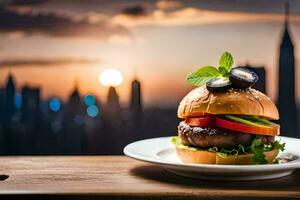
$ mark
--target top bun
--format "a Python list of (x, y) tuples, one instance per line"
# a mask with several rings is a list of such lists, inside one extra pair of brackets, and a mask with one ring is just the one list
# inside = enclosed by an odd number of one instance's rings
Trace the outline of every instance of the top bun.
[(279, 119), (279, 114), (277, 109), (274, 103), (267, 96), (260, 92), (254, 89), (250, 88), (245, 90), (235, 89), (231, 89), (225, 92), (209, 92), (205, 85), (200, 87), (196, 88), (188, 93), (183, 99), (180, 103), (178, 110), (178, 118), (194, 117), (198, 117), (204, 113), (213, 114), (235, 114), (252, 115), (259, 116), (275, 120)]

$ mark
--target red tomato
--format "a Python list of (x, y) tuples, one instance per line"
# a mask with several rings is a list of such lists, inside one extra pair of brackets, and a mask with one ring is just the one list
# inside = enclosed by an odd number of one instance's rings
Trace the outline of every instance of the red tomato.
[(185, 122), (191, 126), (198, 126), (205, 127), (209, 126), (213, 124), (213, 118), (211, 117), (199, 117), (197, 118), (187, 118), (186, 117)]
[(269, 126), (265, 126), (261, 125), (253, 126), (234, 122), (220, 118), (216, 117), (215, 120), (215, 125), (222, 128), (240, 132), (253, 134), (264, 135), (269, 135), (273, 136), (281, 134), (280, 133), (280, 126), (276, 124), (277, 125)]

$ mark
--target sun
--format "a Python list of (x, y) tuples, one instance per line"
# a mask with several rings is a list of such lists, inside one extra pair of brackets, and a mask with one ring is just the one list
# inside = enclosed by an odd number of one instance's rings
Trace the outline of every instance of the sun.
[(111, 86), (115, 87), (121, 85), (124, 79), (123, 80), (123, 76), (120, 71), (119, 71), (115, 69), (105, 69), (99, 76), (99, 81), (102, 85), (107, 86)]

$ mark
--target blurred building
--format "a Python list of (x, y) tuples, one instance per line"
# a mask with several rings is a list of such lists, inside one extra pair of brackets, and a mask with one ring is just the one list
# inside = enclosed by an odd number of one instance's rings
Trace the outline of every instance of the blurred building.
[(5, 110), (4, 111), (5, 107), (5, 90), (4, 88), (0, 88), (0, 129), (3, 128), (3, 126), (2, 128), (4, 122), (5, 116), (4, 112)]
[(121, 109), (119, 101), (119, 97), (115, 87), (110, 86), (108, 91), (107, 100), (105, 111), (108, 118), (114, 120), (119, 118)]
[(37, 121), (39, 121), (40, 117), (40, 92), (39, 88), (32, 88), (28, 86), (24, 86), (22, 89), (22, 109), (21, 107), (22, 113), (22, 121), (25, 125), (26, 126), (26, 130), (31, 132), (37, 129)]
[(289, 7), (287, 3), (285, 9), (285, 14), (284, 29), (282, 34), (282, 38), (280, 46), (279, 65), (279, 80), (278, 105), (280, 114), (280, 118), (281, 130), (282, 135), (288, 136), (292, 136), (297, 137), (297, 112), (295, 92), (295, 84), (296, 86), (295, 77), (295, 65), (294, 46), (292, 40), (290, 36), (289, 27)]
[(2, 132), (1, 137), (3, 140), (2, 144), (3, 146), (3, 153), (9, 155), (13, 154), (19, 150), (17, 150), (19, 146), (20, 145), (17, 145), (14, 139), (15, 138), (14, 136), (15, 134), (13, 130), (13, 117), (15, 113), (16, 110), (14, 104), (15, 88), (15, 84), (14, 79), (11, 73), (10, 72), (5, 86), (5, 90), (3, 92), (3, 112), (2, 117), (3, 115), (2, 128)]
[(39, 88), (33, 88), (28, 86), (24, 86), (22, 89), (22, 98), (21, 119), (23, 127), (22, 132), (22, 137), (23, 137), (21, 142), (23, 150), (22, 149), (23, 153), (28, 154), (32, 154), (36, 151), (37, 147), (38, 139), (40, 137), (41, 133), (41, 127), (42, 123), (40, 109), (40, 92)]
[(142, 114), (142, 107), (141, 90), (141, 86), (140, 82), (136, 79), (132, 81), (131, 86), (131, 99), (130, 110), (134, 118), (140, 118)]
[(64, 154), (83, 154), (84, 150), (84, 146), (86, 141), (85, 134), (85, 124), (84, 120), (85, 110), (84, 105), (80, 97), (80, 95), (77, 87), (76, 86), (74, 90), (71, 94), (68, 103), (67, 103), (65, 112), (63, 120), (63, 126), (62, 141), (61, 139), (62, 145), (62, 150)]
[(4, 129), (4, 123), (5, 117), (6, 117), (4, 112), (5, 106), (4, 104), (5, 100), (5, 90), (4, 88), (0, 88), (0, 155), (2, 155), (6, 153), (5, 151), (6, 151)]
[(87, 114), (85, 118), (86, 129), (87, 141), (87, 153), (90, 154), (100, 154), (105, 151), (107, 151), (106, 147), (107, 143), (107, 140), (103, 139), (105, 138), (105, 134), (110, 134), (103, 131), (105, 127), (105, 126), (102, 115), (103, 115), (102, 110), (102, 105), (100, 101), (92, 94), (88, 94), (84, 96), (84, 101), (86, 108), (86, 112)]
[(11, 119), (13, 115), (15, 112), (14, 100), (15, 92), (15, 86), (14, 79), (11, 73), (10, 72), (7, 82), (5, 91), (4, 106), (5, 104), (4, 112), (6, 116), (6, 120), (5, 124), (8, 125), (11, 123)]

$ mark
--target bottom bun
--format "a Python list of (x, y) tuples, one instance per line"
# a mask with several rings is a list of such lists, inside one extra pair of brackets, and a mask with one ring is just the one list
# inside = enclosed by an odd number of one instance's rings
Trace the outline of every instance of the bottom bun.
[[(193, 151), (185, 149), (177, 148), (176, 147), (176, 152), (181, 161), (185, 163), (202, 164), (209, 164), (230, 165), (251, 165), (255, 164), (252, 160), (252, 158), (253, 154), (241, 155), (236, 155), (228, 156), (225, 158), (220, 156), (216, 153), (207, 151), (199, 151), (201, 150)], [(264, 153), (265, 157), (265, 159), (269, 162), (267, 163), (272, 163), (276, 158), (279, 153), (279, 149), (275, 149), (271, 151), (269, 151)]]

